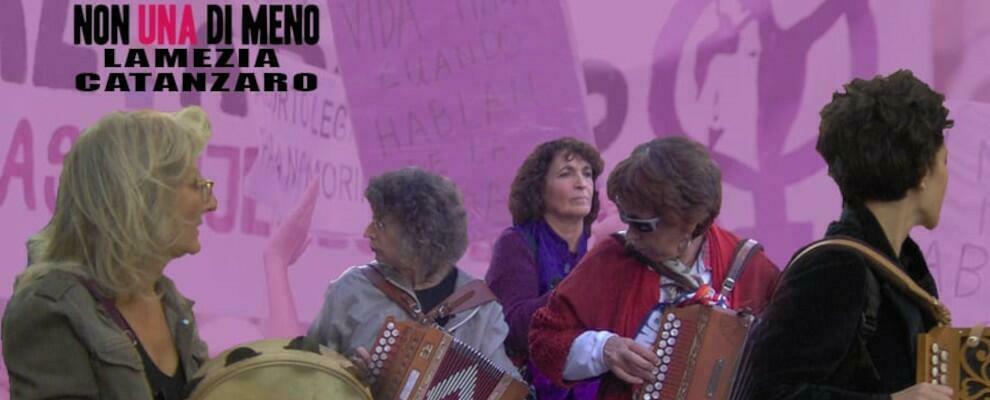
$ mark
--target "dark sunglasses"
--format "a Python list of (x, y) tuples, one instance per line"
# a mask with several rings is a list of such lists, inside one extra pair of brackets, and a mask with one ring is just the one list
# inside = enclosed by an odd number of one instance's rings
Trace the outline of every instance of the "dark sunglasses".
[(657, 225), (661, 222), (661, 218), (657, 217), (645, 219), (632, 218), (623, 212), (619, 211), (620, 220), (631, 228), (643, 233), (650, 233), (656, 230)]

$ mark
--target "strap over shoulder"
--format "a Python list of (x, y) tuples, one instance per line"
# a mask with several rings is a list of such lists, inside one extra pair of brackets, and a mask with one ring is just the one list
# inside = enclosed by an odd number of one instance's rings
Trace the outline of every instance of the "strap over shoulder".
[(418, 300), (407, 292), (399, 288), (387, 280), (375, 267), (362, 268), (363, 274), (384, 294), (391, 300), (398, 305), (414, 320), (425, 325), (436, 325), (436, 320), (478, 307), (485, 304), (496, 300), (495, 296), (482, 280), (474, 280), (456, 290), (427, 314), (423, 313)]
[(737, 244), (730, 268), (723, 282), (720, 294), (728, 298), (735, 286), (735, 284), (741, 275), (749, 261), (756, 253), (762, 250), (762, 246), (755, 239), (744, 239)]
[(889, 283), (925, 310), (941, 325), (951, 325), (951, 313), (941, 302), (919, 286), (913, 280), (888, 258), (868, 244), (854, 238), (842, 236), (836, 236), (813, 243), (805, 248), (791, 260), (791, 265), (795, 264), (799, 259), (816, 250), (827, 247), (841, 247), (855, 251), (870, 260), (869, 264), (881, 279)]

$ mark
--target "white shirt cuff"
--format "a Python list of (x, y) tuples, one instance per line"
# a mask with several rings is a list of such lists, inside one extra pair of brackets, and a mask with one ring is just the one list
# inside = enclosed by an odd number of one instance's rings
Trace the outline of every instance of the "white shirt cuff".
[(609, 370), (604, 361), (603, 354), (603, 348), (608, 339), (617, 334), (607, 331), (589, 331), (583, 333), (576, 338), (572, 344), (567, 358), (562, 376), (565, 380), (572, 381), (581, 380), (601, 375), (605, 373)]

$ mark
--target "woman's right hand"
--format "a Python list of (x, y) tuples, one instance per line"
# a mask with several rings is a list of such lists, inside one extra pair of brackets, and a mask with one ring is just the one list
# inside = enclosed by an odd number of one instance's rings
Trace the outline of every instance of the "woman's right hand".
[(369, 386), (373, 383), (374, 379), (371, 368), (373, 361), (370, 352), (363, 347), (358, 347), (355, 351), (349, 358), (352, 363), (356, 368), (359, 374), (358, 378), (365, 382)]
[(904, 390), (891, 395), (891, 400), (953, 400), (953, 391), (951, 387), (928, 383), (919, 383)]
[(658, 357), (645, 347), (631, 339), (615, 335), (607, 340), (603, 349), (603, 358), (606, 365), (615, 376), (627, 383), (637, 385), (655, 379), (653, 371), (659, 365), (660, 361)]

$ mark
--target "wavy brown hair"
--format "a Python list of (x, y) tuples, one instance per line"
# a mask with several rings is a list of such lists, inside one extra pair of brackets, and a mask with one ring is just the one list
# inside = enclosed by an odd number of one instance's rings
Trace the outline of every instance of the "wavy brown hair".
[(607, 185), (609, 199), (624, 206), (653, 211), (662, 218), (685, 224), (698, 223), (692, 235), (696, 237), (706, 231), (719, 214), (721, 205), (721, 173), (703, 145), (685, 137), (677, 136), (651, 140), (636, 147), (628, 158), (620, 162), (610, 174)]
[[(599, 152), (591, 145), (571, 137), (565, 137), (540, 144), (527, 158), (519, 169), (512, 183), (509, 198), (509, 210), (513, 219), (513, 224), (519, 224), (535, 220), (542, 219), (546, 210), (543, 196), (546, 185), (546, 177), (553, 160), (558, 154), (562, 154), (566, 157), (577, 157), (589, 163), (592, 169), (592, 175), (593, 185), (603, 171), (604, 163)], [(597, 187), (595, 187), (592, 197), (592, 206), (590, 212), (584, 219), (584, 226), (587, 231), (597, 217), (600, 207)]]

